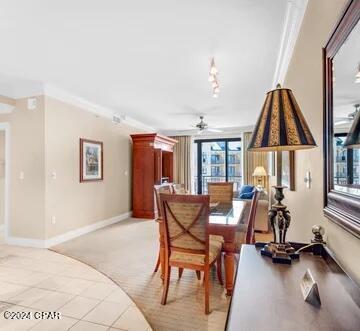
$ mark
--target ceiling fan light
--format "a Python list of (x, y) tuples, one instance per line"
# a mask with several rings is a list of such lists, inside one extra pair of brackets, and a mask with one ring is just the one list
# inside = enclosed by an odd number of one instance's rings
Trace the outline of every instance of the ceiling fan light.
[(213, 97), (216, 98), (218, 98), (218, 94), (217, 93), (213, 93)]

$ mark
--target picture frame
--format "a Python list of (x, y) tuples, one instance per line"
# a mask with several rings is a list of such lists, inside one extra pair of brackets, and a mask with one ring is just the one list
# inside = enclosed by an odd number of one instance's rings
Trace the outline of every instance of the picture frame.
[(103, 142), (88, 139), (80, 138), (80, 182), (87, 182), (102, 181), (104, 177), (103, 164)]
[(277, 152), (277, 184), (279, 185), (288, 187), (290, 191), (295, 191), (295, 151), (284, 151), (280, 152), (281, 151)]
[(304, 301), (316, 306), (321, 306), (321, 301), (317, 283), (314, 279), (313, 275), (311, 273), (310, 269), (307, 269), (307, 270), (303, 277), (301, 281), (300, 286)]

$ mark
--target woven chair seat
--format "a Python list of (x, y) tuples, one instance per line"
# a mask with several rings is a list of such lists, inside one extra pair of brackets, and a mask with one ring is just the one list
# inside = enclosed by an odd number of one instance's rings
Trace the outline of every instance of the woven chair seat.
[[(176, 251), (172, 251), (170, 257), (170, 262), (181, 263), (186, 263), (198, 265), (205, 265), (205, 254), (197, 254), (187, 253)], [(222, 245), (224, 241), (222, 236), (216, 236), (210, 235), (209, 242), (209, 262), (210, 264), (215, 260), (222, 248)]]

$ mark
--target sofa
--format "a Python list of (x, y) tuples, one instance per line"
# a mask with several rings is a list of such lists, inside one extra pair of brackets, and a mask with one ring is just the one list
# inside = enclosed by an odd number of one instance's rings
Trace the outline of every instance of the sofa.
[[(270, 203), (269, 202), (269, 197), (266, 191), (262, 191), (259, 198), (256, 215), (255, 222), (255, 231), (265, 232), (269, 232), (269, 228), (268, 213)], [(244, 191), (242, 186), (240, 190), (239, 194), (236, 200), (244, 201), (246, 203), (242, 217), (244, 219), (239, 221), (241, 223), (246, 223), (249, 215), (251, 203), (252, 195), (251, 193), (254, 191), (255, 187), (250, 185), (242, 185), (247, 187), (245, 187)], [(244, 197), (248, 197), (245, 200)]]

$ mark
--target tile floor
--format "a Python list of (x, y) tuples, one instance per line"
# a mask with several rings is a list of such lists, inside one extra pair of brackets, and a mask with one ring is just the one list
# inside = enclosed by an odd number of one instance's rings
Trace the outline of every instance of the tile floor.
[[(140, 311), (122, 289), (108, 278), (89, 266), (78, 261), (48, 250), (18, 247), (0, 244), (0, 330), (22, 331), (29, 330), (35, 331), (70, 330), (74, 331), (131, 330), (148, 331), (152, 329)], [(6, 312), (23, 312), (23, 316), (29, 312), (36, 317), (35, 312), (61, 312), (61, 320), (42, 319), (23, 319), (19, 320), (5, 319), (4, 314)]]

